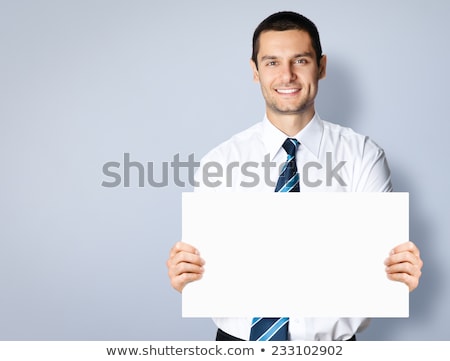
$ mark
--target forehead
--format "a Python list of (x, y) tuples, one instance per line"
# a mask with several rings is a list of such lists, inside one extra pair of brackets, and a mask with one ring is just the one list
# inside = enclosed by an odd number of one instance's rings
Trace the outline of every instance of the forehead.
[(311, 53), (314, 54), (314, 50), (312, 44), (310, 35), (306, 31), (298, 30), (292, 30), (280, 31), (268, 30), (270, 31), (265, 31), (260, 34), (259, 43), (258, 59), (267, 56), (289, 56), (295, 54)]

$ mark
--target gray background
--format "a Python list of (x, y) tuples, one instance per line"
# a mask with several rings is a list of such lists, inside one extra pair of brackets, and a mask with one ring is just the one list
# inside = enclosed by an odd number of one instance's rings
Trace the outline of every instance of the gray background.
[(450, 149), (448, 112), (450, 1), (315, 1), (129, 1), (99, 0), (83, 1), (0, 1), (0, 340), (212, 340), (215, 329), (210, 319), (181, 319), (181, 296), (170, 288), (165, 263), (171, 245), (181, 237), (181, 191), (190, 191), (191, 187), (138, 187), (136, 173), (130, 187), (102, 188), (104, 162), (115, 161), (123, 163), (123, 153), (130, 153), (132, 161), (155, 162), (160, 176), (161, 162), (170, 161), (177, 152), (183, 161), (193, 152), (197, 160), (210, 148), (262, 118), (264, 110), (259, 86), (253, 83), (249, 64), (252, 31), (263, 18), (279, 9), (301, 11), (318, 25), (329, 62), (328, 77), (321, 82), (317, 109), (323, 118), (346, 125), (369, 136), (385, 149), (392, 169), (395, 190), (411, 192), (411, 238), (420, 246), (425, 264), (420, 287), (410, 296), (410, 319), (377, 319), (359, 338), (369, 340), (450, 340), (450, 298), (448, 154)]

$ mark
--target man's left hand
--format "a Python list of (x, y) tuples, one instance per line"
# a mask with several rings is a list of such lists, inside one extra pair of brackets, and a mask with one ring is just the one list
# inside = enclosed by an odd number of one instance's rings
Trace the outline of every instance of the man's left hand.
[(385, 261), (387, 277), (391, 280), (403, 282), (408, 286), (410, 292), (417, 288), (420, 278), (422, 274), (421, 270), (423, 265), (419, 250), (413, 242), (407, 242), (397, 246), (391, 251), (389, 256)]

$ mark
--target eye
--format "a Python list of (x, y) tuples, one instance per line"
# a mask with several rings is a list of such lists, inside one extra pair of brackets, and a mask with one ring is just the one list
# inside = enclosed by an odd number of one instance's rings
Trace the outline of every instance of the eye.
[(298, 58), (300, 59), (296, 59), (294, 63), (297, 64), (307, 64), (307, 59), (303, 58)]
[(266, 63), (266, 66), (273, 66), (277, 65), (277, 62), (275, 61), (270, 61)]

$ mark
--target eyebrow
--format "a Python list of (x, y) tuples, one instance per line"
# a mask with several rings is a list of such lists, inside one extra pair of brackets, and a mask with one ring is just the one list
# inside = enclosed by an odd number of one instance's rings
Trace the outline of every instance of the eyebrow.
[[(297, 59), (295, 58), (300, 58), (304, 57), (313, 58), (313, 54), (310, 52), (307, 52), (303, 53), (296, 54), (291, 58)], [(261, 58), (261, 61), (271, 60), (275, 60), (279, 58), (278, 56), (270, 55), (266, 55)]]

